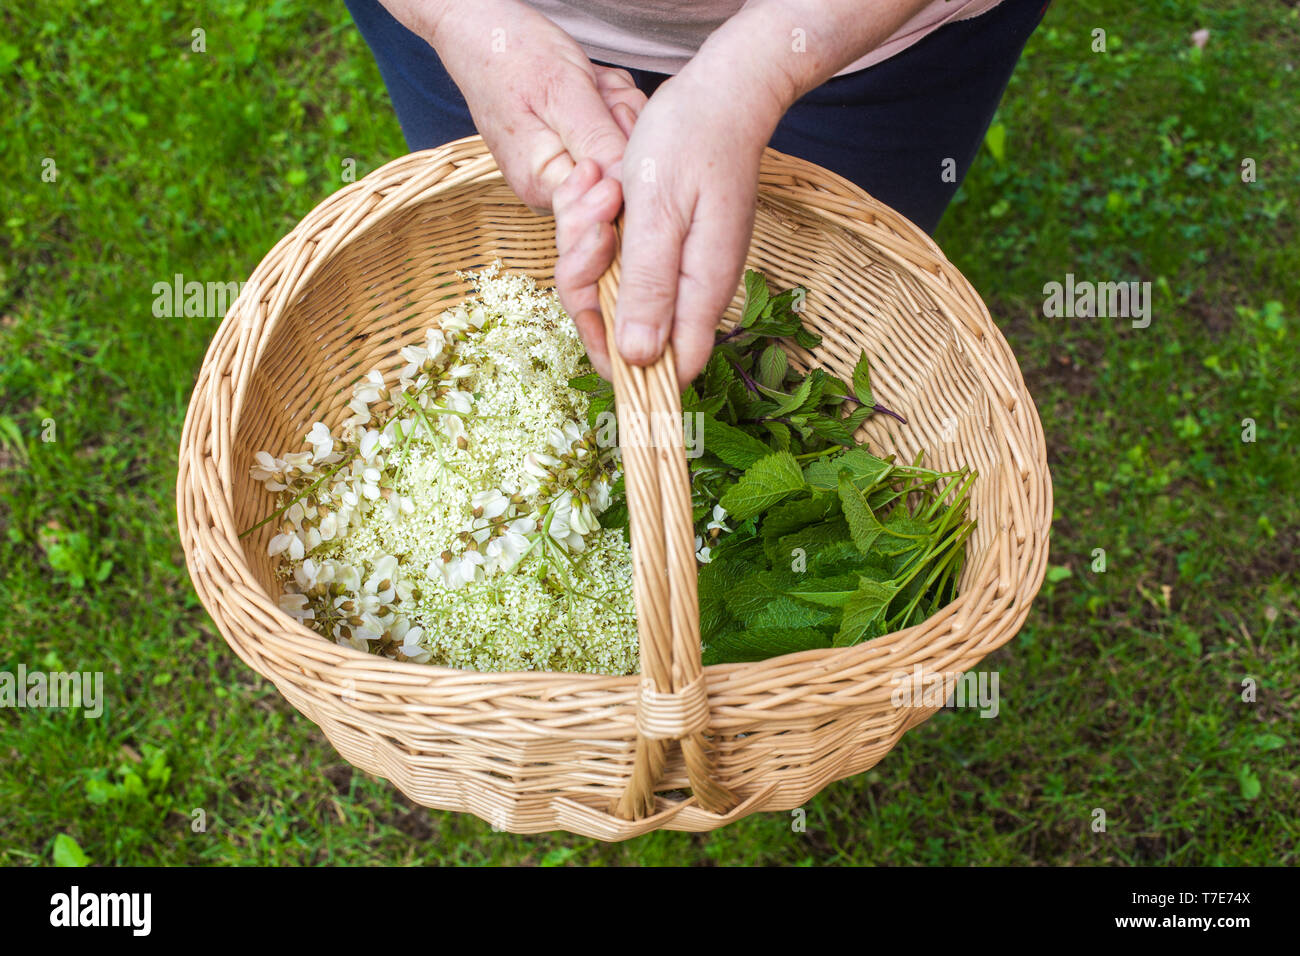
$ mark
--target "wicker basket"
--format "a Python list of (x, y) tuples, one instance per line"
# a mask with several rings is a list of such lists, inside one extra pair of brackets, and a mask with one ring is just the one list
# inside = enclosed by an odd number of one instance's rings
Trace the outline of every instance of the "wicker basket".
[[(528, 834), (557, 828), (610, 841), (659, 829), (707, 831), (759, 810), (791, 810), (832, 782), (874, 766), (904, 733), (938, 709), (892, 705), (896, 674), (964, 671), (1015, 635), (1044, 576), (1052, 496), (1040, 421), (1009, 348), (976, 293), (925, 234), (848, 182), (812, 164), (769, 150), (763, 159), (756, 222), (748, 262), (777, 286), (807, 285), (806, 319), (825, 339), (814, 355), (791, 346), (792, 362), (849, 376), (860, 349), (868, 350), (877, 391), (909, 424), (877, 414), (860, 431), (874, 449), (910, 459), (925, 448), (929, 467), (978, 469), (969, 511), (977, 521), (955, 601), (923, 624), (850, 648), (806, 651), (761, 662), (701, 667), (686, 464), (681, 449), (655, 448), (622, 430), (633, 530), (642, 674), (626, 677), (549, 673), (481, 673), (388, 660), (329, 643), (280, 611), (267, 525), (243, 540), (237, 535), (273, 509), (272, 495), (248, 476), (255, 450), (296, 448), (313, 420), (339, 426), (354, 382), (371, 367), (399, 368), (399, 348), (419, 340), (431, 317), (470, 291), (455, 271), (483, 268), (495, 259), (550, 285), (554, 260), (553, 221), (533, 214), (511, 193), (481, 139), (474, 137), (397, 160), (326, 199), (268, 254), (221, 325), (203, 363), (182, 435), (178, 482), (179, 526), (195, 588), (224, 636), (240, 657), (321, 728), (347, 761), (390, 780), (420, 805), (474, 813), (499, 829)], [(615, 367), (619, 410), (679, 411), (669, 357), (652, 368)], [(612, 316), (617, 266), (600, 283), (603, 312)], [(743, 298), (739, 289), (724, 322), (734, 321)]]

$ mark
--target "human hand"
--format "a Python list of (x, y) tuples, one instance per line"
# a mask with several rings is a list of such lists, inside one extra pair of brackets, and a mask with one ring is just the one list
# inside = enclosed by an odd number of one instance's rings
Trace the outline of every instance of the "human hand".
[(684, 388), (704, 367), (712, 351), (717, 324), (735, 293), (752, 234), (760, 157), (781, 114), (776, 98), (728, 89), (725, 80), (688, 70), (664, 83), (639, 114), (623, 160), (625, 213), (619, 294), (615, 324), (616, 343), (623, 358), (633, 364), (649, 364), (660, 356), (667, 342), (672, 342), (679, 385)]
[[(617, 180), (626, 136), (613, 112), (614, 108), (639, 109), (645, 99), (626, 72), (592, 65), (577, 43), (545, 17), (516, 0), (453, 0), (432, 5), (438, 16), (418, 24), (464, 96), (475, 125), (499, 164), (507, 182), (524, 203), (540, 213), (551, 210), (553, 193), (582, 159), (593, 159), (605, 176)], [(401, 0), (428, 18), (431, 11), (416, 0)]]
[(583, 336), (596, 369), (608, 378), (610, 371), (599, 313), (596, 309), (596, 280), (613, 259), (615, 240), (612, 223), (622, 205), (621, 164), (627, 137), (646, 98), (626, 71), (592, 64), (577, 44), (549, 20), (515, 0), (479, 0), (428, 5), (420, 0), (386, 0), (394, 15), (431, 42), (447, 70), (463, 93), (475, 123), (513, 191), (537, 213), (553, 211), (556, 220), (557, 284), (562, 302)]

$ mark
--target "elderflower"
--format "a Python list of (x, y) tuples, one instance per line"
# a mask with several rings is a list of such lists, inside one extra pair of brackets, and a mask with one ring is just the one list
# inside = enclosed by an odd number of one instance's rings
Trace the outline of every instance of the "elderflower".
[(638, 667), (630, 550), (621, 532), (602, 528), (598, 516), (611, 506), (618, 465), (615, 450), (601, 448), (586, 423), (588, 398), (567, 383), (587, 369), (581, 342), (553, 292), (541, 289), (527, 276), (504, 274), (495, 265), (476, 275), (477, 295), (442, 313), (420, 343), (403, 346), (395, 382), (375, 367), (354, 384), (346, 418), (337, 433), (316, 421), (305, 436), (308, 452), (257, 454), (249, 473), (281, 498), (267, 553), (281, 558), (285, 611), (340, 644), (407, 660), (483, 670), (545, 669), (627, 674)]

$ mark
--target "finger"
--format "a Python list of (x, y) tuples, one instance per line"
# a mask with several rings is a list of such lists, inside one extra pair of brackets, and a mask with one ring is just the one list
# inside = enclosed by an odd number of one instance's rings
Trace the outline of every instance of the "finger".
[(631, 137), (639, 111), (635, 110), (626, 103), (620, 102), (612, 106), (611, 113), (626, 137)]
[(561, 254), (581, 236), (581, 230), (566, 230), (566, 225), (570, 223), (576, 224), (580, 219), (570, 215), (575, 206), (601, 178), (599, 166), (591, 159), (577, 163), (570, 174), (556, 189), (552, 197), (553, 212), (556, 219), (556, 240), (557, 248)]
[(575, 245), (556, 261), (556, 285), (563, 307), (573, 319), (590, 357), (598, 372), (608, 378), (610, 369), (603, 322), (599, 309), (597, 282), (612, 261), (615, 248), (615, 235), (612, 226), (606, 223), (595, 223)]
[(576, 165), (560, 138), (549, 142), (538, 138), (532, 145), (533, 149), (526, 163), (528, 170), (537, 170), (531, 181), (531, 189), (528, 195), (519, 195), (536, 213), (548, 214), (553, 211), (554, 193), (572, 172)]
[(613, 381), (612, 368), (605, 336), (605, 331), (601, 314), (596, 310), (584, 310), (574, 315), (574, 323), (584, 344), (593, 367), (600, 376), (608, 381)]
[(558, 137), (553, 132), (539, 129), (530, 135), (498, 141), (498, 137), (489, 138), (485, 131), (485, 138), (506, 182), (522, 202), (537, 215), (551, 214), (554, 189), (570, 175), (575, 165)]
[(635, 85), (629, 73), (621, 71), (606, 71), (598, 76), (598, 88), (605, 103), (626, 135), (630, 135), (630, 125), (619, 118), (617, 107), (621, 104), (627, 107), (634, 119), (638, 116), (648, 101), (648, 97)]
[[(562, 254), (589, 231), (597, 223), (612, 223), (622, 204), (621, 183), (612, 179), (600, 179), (584, 192), (576, 196), (565, 190), (557, 190), (555, 208), (557, 248)], [(576, 180), (579, 184), (585, 180), (585, 176)], [(595, 169), (594, 162), (588, 160), (591, 165)]]
[(552, 197), (554, 209), (558, 213), (569, 207), (601, 179), (599, 166), (592, 160), (584, 160), (575, 164), (574, 168), (555, 190)]
[(597, 88), (601, 90), (625, 88), (635, 88), (635, 81), (631, 73), (627, 69), (612, 67), (606, 67), (593, 64), (596, 74)]
[(754, 217), (754, 193), (742, 187), (720, 195), (712, 193), (701, 196), (681, 249), (681, 260), (671, 338), (674, 350), (679, 386), (684, 389), (706, 365), (712, 352), (717, 325), (734, 295), (750, 244)]
[(659, 183), (638, 181), (628, 194), (622, 250), (621, 274), (616, 317), (616, 346), (625, 360), (636, 365), (650, 364), (660, 356), (667, 341), (674, 319), (682, 245), (690, 218), (690, 209), (680, 213), (663, 194), (665, 188)]
[[(573, 163), (589, 158), (595, 160), (605, 177), (619, 178), (621, 174), (621, 163), (626, 144), (626, 138), (594, 85), (578, 83), (567, 85), (552, 96), (544, 105), (547, 115), (542, 116), (558, 134)], [(557, 179), (549, 180), (550, 168), (542, 179), (553, 191), (573, 169), (570, 165)]]

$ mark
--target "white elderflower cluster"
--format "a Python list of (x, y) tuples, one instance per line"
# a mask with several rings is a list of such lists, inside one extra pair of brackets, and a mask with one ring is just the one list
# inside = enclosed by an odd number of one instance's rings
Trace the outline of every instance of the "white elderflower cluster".
[(339, 643), (401, 659), (483, 670), (543, 669), (625, 674), (638, 668), (630, 550), (621, 532), (602, 528), (598, 516), (610, 506), (618, 467), (615, 449), (602, 449), (586, 424), (588, 398), (567, 382), (589, 369), (581, 342), (553, 292), (542, 290), (527, 276), (504, 274), (495, 265), (473, 276), (478, 294), (441, 315), (421, 345), (405, 347), (395, 382), (374, 368), (354, 387), (349, 417), (335, 434), (322, 422), (315, 423), (304, 440), (311, 450), (277, 457), (259, 451), (251, 474), (281, 496), (268, 553), (285, 556), (283, 609)]

